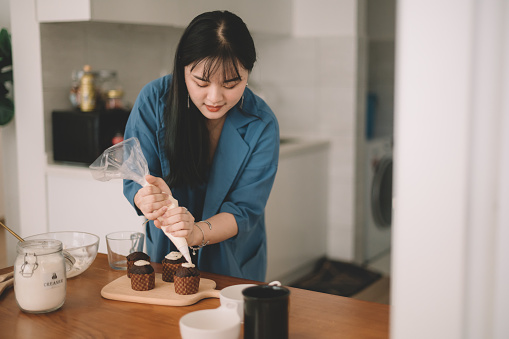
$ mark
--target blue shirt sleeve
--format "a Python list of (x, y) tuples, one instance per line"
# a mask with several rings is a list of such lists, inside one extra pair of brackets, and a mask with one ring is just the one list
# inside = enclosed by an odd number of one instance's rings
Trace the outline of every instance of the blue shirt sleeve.
[[(169, 80), (166, 78), (161, 78), (151, 82), (144, 87), (139, 94), (131, 111), (126, 127), (124, 135), (125, 139), (136, 137), (140, 142), (142, 151), (147, 161), (150, 174), (155, 176), (162, 177), (161, 154), (160, 155), (161, 141), (161, 136), (163, 133), (163, 124), (162, 119), (164, 108), (164, 83)], [(141, 186), (135, 182), (130, 180), (124, 180), (123, 184), (124, 188), (124, 194), (127, 199), (137, 211), (138, 215), (142, 214), (134, 203), (134, 197)]]
[(239, 231), (236, 237), (231, 238), (226, 241), (234, 241), (238, 237), (242, 237), (244, 233), (250, 233), (252, 227), (257, 225), (258, 218), (263, 216), (266, 204), (270, 194), (277, 170), (279, 153), (279, 131), (277, 123), (273, 122), (265, 127), (247, 160), (246, 164), (241, 175), (221, 207), (220, 212), (227, 212), (233, 214), (236, 219)]

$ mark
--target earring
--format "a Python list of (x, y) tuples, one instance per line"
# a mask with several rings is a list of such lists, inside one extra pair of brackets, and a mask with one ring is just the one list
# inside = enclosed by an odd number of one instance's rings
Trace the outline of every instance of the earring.
[(242, 95), (240, 106), (241, 110), (243, 107), (244, 95)]
[(187, 103), (187, 107), (189, 110), (190, 106), (190, 98), (188, 93)]

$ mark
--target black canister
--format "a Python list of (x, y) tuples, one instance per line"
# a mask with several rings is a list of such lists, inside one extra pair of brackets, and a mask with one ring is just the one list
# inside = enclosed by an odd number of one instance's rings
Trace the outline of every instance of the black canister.
[(259, 285), (244, 289), (242, 293), (244, 297), (244, 339), (288, 339), (289, 327), (289, 300), (290, 292), (287, 288), (279, 286), (263, 285)]

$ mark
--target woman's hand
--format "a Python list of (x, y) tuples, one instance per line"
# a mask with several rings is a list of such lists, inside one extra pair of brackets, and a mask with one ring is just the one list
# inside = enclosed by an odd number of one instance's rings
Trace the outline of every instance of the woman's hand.
[(165, 232), (170, 232), (173, 236), (186, 238), (188, 242), (192, 240), (194, 228), (194, 216), (184, 207), (179, 207), (169, 208), (172, 203), (170, 199), (171, 191), (163, 179), (149, 175), (146, 175), (146, 179), (149, 185), (145, 186), (137, 192), (134, 198), (135, 203), (148, 220), (154, 220), (154, 225), (159, 228), (165, 226)]
[(164, 231), (176, 237), (183, 237), (187, 239), (190, 246), (192, 243), (195, 217), (184, 207), (175, 207), (167, 210), (162, 217), (154, 221), (154, 225), (160, 228), (165, 227)]
[(148, 174), (145, 178), (149, 184), (138, 191), (134, 198), (134, 202), (148, 220), (155, 220), (163, 215), (168, 209), (169, 205), (171, 205), (171, 200), (168, 199), (171, 194), (171, 191), (163, 179), (149, 175)]

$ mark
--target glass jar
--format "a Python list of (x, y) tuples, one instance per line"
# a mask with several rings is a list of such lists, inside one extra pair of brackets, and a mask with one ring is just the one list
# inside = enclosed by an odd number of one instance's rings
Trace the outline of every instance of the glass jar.
[(17, 246), (17, 256), (14, 265), (14, 290), (17, 303), (22, 311), (30, 313), (45, 313), (57, 310), (64, 304), (66, 293), (66, 271), (65, 260), (62, 251), (62, 245), (61, 241), (52, 239), (46, 240), (28, 240), (23, 242), (19, 242)]
[(98, 72), (96, 85), (99, 95), (101, 102), (101, 107), (105, 107), (104, 106), (108, 98), (108, 92), (115, 89), (119, 88), (119, 85), (116, 71), (108, 70), (99, 70)]
[(112, 89), (107, 92), (107, 98), (106, 102), (105, 107), (108, 110), (119, 109), (123, 109), (124, 107), (122, 100), (123, 96), (123, 91), (120, 89)]

